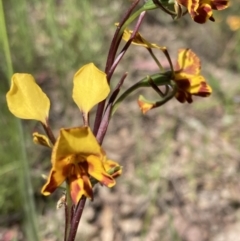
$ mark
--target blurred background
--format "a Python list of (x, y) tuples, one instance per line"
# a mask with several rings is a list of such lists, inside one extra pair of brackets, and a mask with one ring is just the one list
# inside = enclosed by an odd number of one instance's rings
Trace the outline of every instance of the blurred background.
[[(141, 90), (128, 98), (120, 107), (113, 119), (103, 145), (109, 157), (123, 165), (123, 175), (117, 181), (117, 185), (111, 189), (95, 187), (95, 202), (88, 201), (79, 228), (77, 240), (96, 241), (141, 241), (240, 241), (240, 127), (240, 7), (237, 0), (232, 0), (229, 9), (222, 11), (214, 11), (215, 23), (208, 21), (204, 26), (193, 22), (188, 15), (176, 22), (157, 9), (147, 14), (140, 30), (144, 37), (150, 41), (167, 47), (174, 62), (176, 62), (178, 48), (190, 48), (201, 58), (203, 74), (214, 90), (212, 96), (204, 99), (194, 98), (194, 104), (180, 104), (174, 99), (160, 108), (151, 111), (145, 115), (141, 114), (137, 105), (138, 94), (143, 94), (151, 99), (152, 90)], [(20, 241), (24, 240), (63, 241), (64, 221), (63, 210), (56, 210), (56, 203), (62, 194), (60, 190), (48, 197), (43, 197), (40, 192), (43, 183), (42, 174), (47, 174), (50, 167), (50, 151), (32, 143), (32, 132), (37, 131), (44, 133), (40, 125), (33, 121), (18, 121), (7, 109), (5, 95), (9, 88), (9, 82), (12, 71), (31, 73), (41, 87), (51, 100), (50, 122), (56, 136), (60, 127), (76, 126), (81, 124), (81, 114), (72, 100), (72, 81), (74, 73), (83, 65), (93, 61), (99, 68), (104, 69), (109, 46), (115, 30), (114, 23), (118, 22), (130, 5), (132, 1), (124, 0), (113, 1), (41, 0), (6, 0), (1, 2), (5, 18), (1, 12), (0, 61), (0, 101), (1, 105), (0, 126), (0, 241)], [(123, 86), (123, 90), (145, 76), (159, 71), (146, 50), (136, 46), (132, 46), (116, 70), (112, 84), (117, 83), (124, 72), (128, 70), (129, 74)], [(168, 64), (162, 53), (155, 52), (164, 67), (168, 68)], [(3, 34), (6, 25), (8, 38)]]

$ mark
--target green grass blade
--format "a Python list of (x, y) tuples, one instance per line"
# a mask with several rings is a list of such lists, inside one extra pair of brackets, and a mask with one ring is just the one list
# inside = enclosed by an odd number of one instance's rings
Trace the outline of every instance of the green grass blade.
[(19, 189), (21, 194), (21, 202), (24, 212), (24, 217), (25, 229), (27, 240), (33, 240), (38, 241), (39, 239), (37, 229), (37, 224), (36, 213), (34, 204), (32, 187), (31, 185), (30, 174), (24, 143), (24, 139), (22, 126), (20, 121), (12, 116), (8, 111), (5, 98), (3, 98), (9, 85), (10, 79), (13, 73), (13, 68), (8, 38), (4, 12), (2, 0), (0, 0), (0, 41), (6, 62), (6, 76), (9, 81), (7, 85), (6, 82), (8, 81), (1, 80), (0, 90), (1, 96), (1, 110), (0, 127), (3, 132), (1, 133), (0, 146), (0, 153), (3, 153), (4, 157), (4, 162), (10, 165), (14, 165), (16, 161), (21, 166), (16, 171), (18, 178)]

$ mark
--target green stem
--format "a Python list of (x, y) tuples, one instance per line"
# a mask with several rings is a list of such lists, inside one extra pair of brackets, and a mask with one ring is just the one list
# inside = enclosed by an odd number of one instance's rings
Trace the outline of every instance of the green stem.
[(154, 54), (151, 48), (147, 48), (148, 51), (154, 60), (155, 62), (158, 66), (161, 71), (164, 71), (164, 68), (163, 67)]
[(171, 85), (173, 86), (173, 90), (166, 96), (163, 98), (163, 100), (156, 102), (155, 108), (156, 107), (157, 107), (161, 106), (167, 102), (174, 97), (177, 91), (177, 85)]
[(151, 78), (154, 83), (158, 86), (161, 86), (169, 84), (170, 80), (170, 76), (172, 75), (172, 72), (167, 72), (160, 74), (160, 73), (145, 77), (145, 78), (136, 83), (128, 89), (118, 98), (114, 104), (112, 109), (111, 116), (113, 116), (118, 107), (123, 100), (133, 92), (139, 88), (144, 87), (148, 87), (152, 86), (149, 83), (149, 78)]
[[(158, 6), (154, 3), (152, 2), (154, 1), (147, 1), (142, 7), (132, 14), (122, 26), (118, 36), (120, 37), (124, 31), (126, 27), (134, 21), (141, 13), (145, 11), (152, 10), (159, 8), (159, 6)], [(168, 6), (169, 4), (168, 2), (164, 2), (164, 0), (161, 4), (163, 5), (161, 6)]]
[(118, 38), (119, 37), (123, 36), (122, 35), (122, 34), (128, 25), (132, 23), (143, 11), (152, 10), (158, 8), (155, 4), (151, 2), (152, 3), (148, 3), (148, 2), (146, 3), (139, 9), (130, 16), (125, 22), (122, 26), (120, 31), (119, 32)]

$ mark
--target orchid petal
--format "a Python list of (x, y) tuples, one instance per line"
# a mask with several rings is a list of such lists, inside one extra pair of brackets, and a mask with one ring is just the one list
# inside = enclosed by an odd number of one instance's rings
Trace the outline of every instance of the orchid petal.
[(97, 156), (91, 155), (87, 157), (88, 167), (88, 173), (102, 184), (108, 187), (111, 187), (115, 185), (115, 181), (112, 177), (112, 176), (107, 173), (102, 162)]
[(213, 14), (211, 5), (210, 4), (206, 4), (205, 3), (201, 4), (197, 10), (197, 14), (194, 15), (196, 16), (193, 16), (194, 21), (201, 24), (205, 23), (209, 18), (211, 20), (214, 21), (216, 20), (213, 18)]
[(36, 132), (34, 132), (33, 135), (33, 142), (36, 144), (42, 145), (48, 147), (52, 148), (52, 145), (50, 141), (47, 136), (40, 134)]
[[(119, 166), (119, 164), (114, 161), (110, 160), (107, 160), (103, 162), (104, 167), (107, 172), (114, 178), (115, 178), (119, 177), (122, 173), (122, 168), (123, 167)], [(108, 172), (113, 169), (119, 169), (115, 171), (111, 174)]]
[(155, 106), (155, 102), (147, 101), (149, 100), (145, 99), (142, 95), (140, 95), (138, 100), (138, 104), (143, 114), (146, 114), (146, 112), (154, 108)]
[(186, 100), (189, 103), (193, 102), (192, 101), (192, 95), (198, 95), (196, 96), (206, 97), (210, 95), (212, 91), (211, 87), (207, 84), (205, 78), (201, 75), (200, 74), (201, 64), (199, 59), (196, 54), (189, 49), (180, 49), (178, 55), (178, 61), (174, 75), (174, 80), (176, 84), (178, 89), (175, 95), (176, 99), (183, 104)]
[[(165, 48), (158, 45), (157, 44), (148, 42), (147, 40), (143, 38), (141, 34), (138, 32), (137, 32), (133, 39), (131, 43), (135, 45), (141, 46), (147, 48), (155, 48), (161, 50), (165, 49)], [(126, 29), (125, 29), (123, 34), (122, 39), (127, 42), (128, 41), (129, 41), (133, 32), (132, 30)]]
[(56, 171), (58, 170), (51, 169), (50, 173), (48, 177), (48, 179), (46, 183), (42, 188), (41, 193), (46, 196), (49, 195), (56, 190), (56, 188), (60, 186), (64, 181), (66, 178), (66, 176), (60, 171)]
[(191, 94), (199, 96), (206, 97), (210, 95), (212, 91), (212, 89), (206, 82), (203, 76), (199, 75), (191, 79), (191, 85), (188, 92)]
[(76, 128), (60, 129), (60, 133), (59, 138), (58, 138), (54, 148), (55, 152), (54, 153), (54, 159), (56, 159), (57, 160), (70, 155), (77, 155), (86, 156), (90, 154), (95, 154), (93, 155), (101, 156), (102, 155), (101, 148), (91, 130), (89, 127), (78, 127)]
[(194, 21), (201, 24), (205, 23), (208, 19), (212, 21), (214, 21), (213, 14), (212, 10), (222, 10), (228, 7), (229, 5), (229, 0), (177, 0), (178, 3), (187, 8), (189, 13)]
[(92, 108), (94, 106), (103, 100), (107, 97), (110, 91), (110, 89), (107, 81), (106, 74), (98, 69), (93, 63), (91, 63), (84, 66), (77, 71), (74, 77), (73, 98), (75, 102), (83, 113), (87, 114)]
[(75, 205), (77, 204), (82, 196), (83, 195), (91, 199), (93, 199), (93, 195), (92, 186), (90, 181), (88, 177), (86, 176), (81, 176), (81, 178), (76, 178), (72, 176), (69, 180), (70, 184), (70, 189), (71, 197)]
[(47, 125), (46, 121), (48, 117), (50, 106), (50, 102), (46, 94), (42, 92), (41, 88), (37, 85), (32, 75), (26, 74), (17, 73), (12, 76), (11, 83), (11, 87), (6, 97), (8, 106), (10, 111), (16, 116), (23, 119), (31, 119), (40, 121), (44, 124)]
[(200, 73), (201, 65), (200, 59), (198, 57), (191, 49), (179, 49), (178, 54), (178, 60), (176, 68), (176, 72), (179, 71), (182, 73), (185, 73), (191, 75), (197, 75)]

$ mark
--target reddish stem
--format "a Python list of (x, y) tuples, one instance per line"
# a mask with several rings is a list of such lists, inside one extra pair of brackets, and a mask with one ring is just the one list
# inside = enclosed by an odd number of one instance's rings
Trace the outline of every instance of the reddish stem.
[(134, 29), (130, 39), (127, 42), (115, 60), (111, 67), (109, 71), (109, 75), (108, 73), (109, 78), (111, 78), (117, 66), (124, 55), (129, 47), (139, 29), (144, 17), (146, 13), (144, 10), (139, 16), (137, 23)]
[[(124, 16), (123, 17), (118, 26), (116, 30), (110, 46), (107, 59), (105, 70), (105, 73), (108, 73), (112, 65), (116, 55), (117, 50), (119, 46), (121, 39), (118, 35), (119, 35), (119, 30), (120, 32), (121, 28), (126, 21), (129, 17), (133, 11), (135, 7), (136, 7), (140, 0), (136, 0), (128, 10)], [(110, 82), (110, 79), (109, 80)]]
[(48, 120), (46, 120), (47, 124), (48, 125), (46, 125), (42, 123), (41, 123), (45, 131), (45, 132), (47, 135), (49, 139), (52, 143), (54, 145), (56, 141), (56, 140), (55, 136), (54, 136), (52, 131), (48, 122)]
[(127, 76), (127, 73), (125, 73), (120, 80), (118, 84), (111, 95), (111, 96), (109, 99), (109, 101), (103, 118), (100, 125), (97, 133), (96, 138), (101, 146), (102, 143), (104, 138), (104, 137), (106, 133), (111, 116), (112, 105), (117, 97), (119, 92), (120, 92), (120, 88), (122, 85), (124, 81)]
[(68, 239), (68, 241), (74, 241), (75, 239), (78, 227), (83, 211), (86, 201), (86, 197), (84, 196), (82, 196), (76, 208), (75, 213), (73, 217), (70, 231)]
[[(117, 52), (117, 50), (121, 41), (121, 38), (119, 37), (119, 33), (123, 25), (129, 17), (133, 11), (135, 7), (136, 7), (140, 0), (136, 0), (131, 6), (126, 13), (123, 18), (120, 22), (116, 30), (110, 46), (106, 63), (105, 72), (107, 75), (108, 84), (110, 82), (112, 75), (116, 67), (112, 68), (113, 63)], [(105, 106), (105, 100), (103, 100), (103, 101), (99, 103), (97, 109), (96, 114), (93, 131), (94, 135), (98, 135), (97, 134), (101, 121)], [(112, 70), (109, 72), (110, 68)]]
[(112, 104), (109, 104), (107, 107), (106, 111), (104, 115), (101, 123), (98, 130), (96, 138), (101, 146), (101, 144), (102, 144), (104, 136), (105, 136), (107, 129), (107, 128), (109, 124), (110, 116), (111, 114)]

